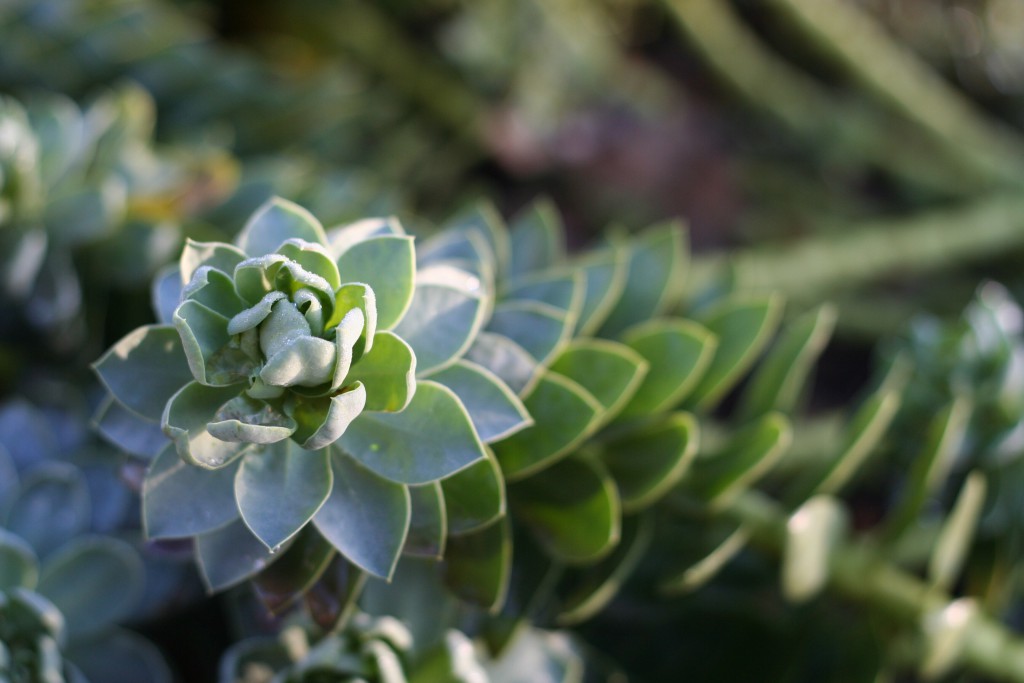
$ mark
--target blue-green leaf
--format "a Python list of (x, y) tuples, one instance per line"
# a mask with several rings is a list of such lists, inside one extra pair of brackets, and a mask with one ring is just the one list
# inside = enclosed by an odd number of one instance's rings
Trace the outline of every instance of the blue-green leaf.
[(99, 631), (127, 617), (140, 597), (143, 585), (143, 568), (141, 560), (132, 548), (124, 542), (111, 538), (94, 537), (76, 539), (52, 555), (43, 565), (37, 590), (48, 598), (62, 613), (66, 620), (69, 636), (74, 639)]
[(643, 381), (622, 411), (623, 417), (644, 416), (663, 412), (677, 405), (692, 391), (711, 364), (717, 345), (717, 338), (702, 327), (691, 321), (679, 319), (662, 319), (645, 322), (630, 329), (623, 336), (623, 341), (647, 361), (649, 368)]
[(672, 488), (684, 475), (696, 456), (699, 442), (699, 426), (694, 416), (688, 413), (674, 413), (655, 424), (619, 436), (602, 445), (602, 460), (614, 478), (622, 501), (624, 511), (630, 513), (651, 505)]
[(342, 254), (338, 260), (338, 268), (345, 282), (365, 282), (375, 291), (378, 313), (378, 326), (384, 330), (393, 328), (402, 318), (412, 302), (415, 288), (415, 256), (412, 237), (387, 236), (372, 238), (354, 245)]
[(420, 282), (416, 288), (411, 305), (399, 324), (394, 329), (395, 333), (408, 343), (415, 353), (419, 374), (426, 374), (452, 363), (462, 355), (473, 341), (482, 324), (485, 307), (483, 299), (454, 287)]
[(241, 390), (241, 386), (213, 387), (205, 386), (197, 382), (191, 382), (183, 387), (168, 401), (162, 420), (162, 429), (174, 442), (179, 454), (191, 463), (207, 469), (217, 469), (229, 464), (252, 444), (224, 441), (207, 432), (207, 425), (225, 403), (238, 396)]
[(424, 380), (419, 382), (413, 399), (401, 413), (365, 413), (349, 426), (339, 443), (344, 450), (376, 473), (393, 481), (409, 484), (422, 484), (448, 476), (483, 458), (484, 450), (464, 406), (451, 389), (432, 381)]
[(297, 426), (294, 420), (273, 406), (242, 393), (232, 398), (219, 407), (206, 426), (210, 435), (223, 441), (257, 444), (271, 444), (286, 439), (296, 431)]
[[(160, 652), (150, 641), (129, 631), (115, 628), (112, 632), (104, 632), (99, 642), (87, 640), (80, 643), (72, 643), (67, 652), (67, 659), (71, 660), (81, 670), (88, 680), (93, 682), (118, 680), (131, 681), (144, 681), (148, 683), (171, 683), (175, 680), (168, 666)], [(77, 683), (69, 679), (68, 683)]]
[(449, 534), (454, 535), (469, 533), (487, 526), (506, 513), (505, 483), (500, 467), (493, 453), (487, 451), (486, 458), (441, 481)]
[(226, 317), (233, 316), (243, 310), (246, 305), (238, 295), (235, 289), (235, 285), (231, 276), (213, 268), (205, 266), (195, 272), (191, 280), (186, 283), (181, 293), (182, 300), (190, 299), (198, 302)]
[(447, 386), (459, 397), (466, 409), (481, 440), (486, 444), (500, 440), (534, 423), (521, 400), (495, 375), (485, 368), (465, 360), (460, 361), (432, 374), (428, 378)]
[(195, 552), (202, 580), (210, 593), (218, 592), (241, 582), (257, 574), (278, 558), (258, 539), (252, 533), (240, 519), (219, 528), (198, 536), (195, 541)]
[(269, 200), (256, 211), (236, 238), (236, 242), (243, 251), (251, 256), (259, 256), (275, 252), (282, 243), (289, 239), (297, 238), (327, 246), (328, 242), (322, 226), (307, 210), (292, 202), (276, 197)]
[(329, 495), (333, 484), (333, 478), (327, 448), (316, 452), (305, 451), (292, 441), (286, 441), (268, 447), (251, 450), (243, 457), (234, 482), (234, 494), (242, 519), (251, 531), (270, 549), (275, 549), (295, 534), (311, 519)]
[(508, 301), (496, 305), (487, 327), (488, 331), (502, 335), (514, 341), (540, 363), (545, 364), (570, 338), (575, 319), (571, 312), (563, 311), (549, 305), (532, 301)]
[(30, 590), (34, 589), (37, 583), (39, 574), (38, 562), (35, 553), (30, 545), (23, 539), (17, 535), (0, 528), (0, 594), (16, 587), (23, 587)]
[(604, 322), (621, 296), (626, 284), (628, 269), (628, 249), (613, 245), (606, 249), (589, 253), (573, 262), (569, 267), (583, 272), (585, 279), (585, 296), (576, 326), (579, 335), (593, 336)]
[(505, 517), (498, 522), (468, 534), (451, 537), (448, 542), (443, 568), (443, 577), (448, 588), (460, 598), (494, 613), (501, 609), (507, 596), (511, 571), (512, 547), (509, 519)]
[(589, 392), (604, 408), (603, 421), (607, 421), (616, 415), (633, 396), (648, 371), (648, 362), (639, 354), (628, 346), (613, 341), (597, 339), (580, 339), (572, 342), (552, 363), (551, 370), (571, 379)]
[(574, 269), (534, 274), (515, 280), (501, 295), (507, 301), (536, 301), (570, 313), (575, 319), (579, 316), (584, 300), (586, 283), (584, 273)]
[(47, 555), (87, 529), (90, 522), (91, 508), (87, 484), (80, 470), (66, 463), (49, 463), (38, 468), (25, 477), (19, 492), (13, 501), (8, 511), (5, 527), (29, 543), (39, 558), (45, 560)]
[(670, 223), (649, 229), (630, 242), (628, 272), (623, 291), (600, 329), (601, 336), (614, 337), (629, 327), (667, 311), (682, 298), (687, 257), (683, 227), (677, 223)]
[(94, 426), (102, 437), (118, 448), (138, 457), (149, 460), (156, 456), (168, 443), (168, 438), (161, 429), (159, 422), (144, 419), (126, 408), (112, 398), (108, 398), (101, 407), (94, 419)]
[(446, 509), (440, 482), (433, 482), (425, 485), (409, 487), (411, 506), (411, 521), (408, 535), (402, 552), (406, 555), (439, 559), (443, 556), (447, 531)]
[(178, 263), (179, 276), (182, 284), (188, 283), (194, 274), (200, 267), (207, 266), (217, 269), (227, 275), (231, 275), (238, 264), (247, 258), (245, 252), (230, 244), (219, 242), (199, 242), (191, 239), (187, 239)]
[(151, 304), (157, 319), (161, 325), (173, 325), (173, 312), (181, 302), (183, 287), (180, 271), (176, 265), (169, 265), (160, 270), (155, 276), (151, 286)]
[(540, 367), (536, 360), (524, 349), (512, 340), (504, 336), (484, 331), (478, 334), (473, 344), (466, 352), (465, 358), (487, 369), (500, 379), (514, 392), (520, 396), (529, 393), (540, 374)]
[(241, 379), (231, 374), (224, 376), (217, 372), (213, 357), (228, 345), (231, 337), (227, 330), (229, 319), (197, 301), (185, 300), (174, 312), (174, 325), (180, 336), (183, 349), (193, 376), (199, 383), (211, 386), (221, 386), (237, 383)]
[(590, 434), (600, 419), (603, 409), (599, 402), (577, 383), (556, 373), (546, 372), (524, 401), (526, 408), (535, 421), (534, 425), (523, 430), (502, 441), (495, 444), (495, 452), (504, 474), (510, 480), (520, 479), (549, 466), (565, 455)]
[(119, 402), (131, 410), (146, 418), (159, 420), (169, 399), (185, 384), (192, 380), (192, 374), (178, 334), (174, 327), (163, 325), (152, 325), (138, 328), (120, 340), (97, 361), (94, 368), (103, 383)]
[(334, 472), (334, 486), (330, 496), (313, 518), (316, 528), (352, 563), (371, 574), (386, 579), (391, 576), (405, 542), (410, 523), (411, 508), (410, 497), (407, 487), (380, 477), (335, 449), (331, 449), (331, 466)]
[(314, 451), (333, 443), (349, 429), (353, 421), (362, 414), (366, 399), (365, 387), (357, 382), (344, 391), (329, 397), (311, 398), (292, 396), (284, 408), (298, 425), (295, 437), (306, 450)]
[(333, 228), (327, 234), (330, 245), (330, 251), (333, 255), (337, 259), (353, 246), (368, 239), (383, 236), (401, 236), (406, 234), (399, 221), (393, 217), (385, 218), (369, 218)]
[(611, 551), (618, 542), (621, 528), (621, 506), (614, 483), (603, 467), (596, 462), (579, 458), (566, 458), (539, 473), (509, 486), (510, 506), (515, 516), (524, 521), (542, 547), (555, 558), (566, 563), (586, 563), (596, 561)]
[[(318, 275), (326, 280), (332, 290), (337, 289), (342, 283), (338, 267), (326, 247), (319, 243), (311, 242), (302, 239), (294, 238), (287, 241), (278, 248), (277, 252), (296, 262), (305, 270)], [(361, 281), (361, 279), (348, 277), (347, 281)]]
[(234, 495), (234, 481), (240, 461), (226, 467), (212, 471), (188, 463), (181, 459), (175, 449), (169, 446), (157, 456), (147, 473), (142, 485), (142, 516), (145, 535), (150, 539), (167, 538), (185, 538), (217, 529), (238, 518), (239, 514)]
[(352, 367), (347, 376), (347, 382), (361, 381), (366, 389), (366, 401), (365, 410), (374, 411), (397, 412), (403, 410), (412, 399), (416, 389), (416, 359), (411, 348), (398, 336), (390, 332), (379, 332), (375, 337), (375, 343), (371, 352), (367, 353)]
[(545, 269), (564, 259), (565, 249), (564, 230), (557, 209), (550, 200), (541, 199), (533, 202), (512, 219), (509, 226), (510, 256), (507, 278), (513, 277)]

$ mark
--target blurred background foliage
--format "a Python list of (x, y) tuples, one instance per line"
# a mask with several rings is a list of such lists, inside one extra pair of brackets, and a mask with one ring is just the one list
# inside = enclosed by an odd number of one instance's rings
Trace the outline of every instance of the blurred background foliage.
[[(8, 181), (0, 198), (0, 242), (8, 254), (34, 253), (32, 272), (4, 291), (2, 388), (39, 396), (58, 368), (75, 375), (111, 341), (149, 319), (149, 291), (139, 283), (172, 258), (184, 237), (229, 239), (253, 209), (273, 193), (297, 200), (330, 226), (365, 216), (395, 213), (421, 234), (465, 204), (487, 195), (509, 216), (540, 194), (551, 198), (564, 217), (570, 246), (578, 247), (614, 227), (631, 230), (668, 217), (686, 217), (692, 250), (686, 310), (699, 311), (722, 290), (780, 291), (787, 296), (785, 328), (827, 299), (836, 303), (836, 333), (818, 361), (802, 406), (791, 415), (798, 436), (764, 489), (789, 503), (787, 477), (842, 438), (834, 411), (878, 387), (891, 365), (910, 359), (887, 437), (872, 444), (872, 466), (843, 493), (851, 524), (908, 568), (920, 570), (947, 514), (954, 511), (974, 472), (984, 474), (988, 492), (961, 584), (944, 588), (977, 596), (987, 611), (1020, 628), (1022, 438), (1021, 263), (1024, 243), (1024, 0), (209, 0), (8, 0), (0, 4), (0, 92), (15, 99), (1, 101), (0, 170)], [(740, 543), (719, 577), (678, 601), (664, 601), (635, 586), (585, 629), (588, 655), (606, 680), (668, 681), (684, 670), (695, 680), (901, 680), (922, 644), (899, 639), (889, 617), (856, 619), (855, 599), (788, 603), (778, 589), (777, 565)], [(80, 135), (76, 156), (61, 173), (25, 180), (8, 196), (23, 150), (12, 148), (11, 120), (38, 137)], [(963, 429), (939, 475), (910, 476), (913, 449), (936, 414)], [(54, 202), (99, 207), (93, 232), (68, 235)], [(697, 556), (735, 531), (679, 521)], [(743, 399), (730, 395), (712, 415), (724, 426), (742, 410)], [(123, 233), (121, 263), (134, 265), (133, 278), (109, 263), (111, 235)], [(177, 648), (174, 626), (161, 625), (147, 633), (168, 650)], [(640, 578), (663, 577), (665, 559), (655, 554), (638, 568)], [(910, 511), (902, 501), (927, 479), (927, 502)]]

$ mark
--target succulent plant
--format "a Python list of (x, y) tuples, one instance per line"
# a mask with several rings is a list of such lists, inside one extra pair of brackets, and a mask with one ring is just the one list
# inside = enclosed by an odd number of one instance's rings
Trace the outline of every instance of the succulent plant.
[(111, 531), (124, 511), (124, 489), (99, 486), (96, 476), (53, 454), (45, 446), (54, 442), (54, 424), (24, 401), (6, 403), (0, 411), (0, 678), (21, 682), (105, 681), (123, 677), (133, 680), (170, 682), (172, 676), (157, 649), (148, 641), (117, 626), (132, 616), (143, 593), (143, 562), (128, 542), (99, 533)]
[[(274, 582), (286, 573), (297, 597), (317, 580), (338, 551), (347, 562), (375, 576), (389, 577), (402, 550), (418, 536), (409, 523), (413, 507), (441, 513), (439, 480), (489, 461), (481, 439), (491, 438), (466, 393), (424, 376), (456, 364), (477, 333), (486, 302), (476, 276), (453, 267), (416, 269), (413, 241), (394, 220), (363, 221), (328, 232), (302, 207), (276, 198), (255, 213), (233, 244), (188, 242), (177, 270), (157, 280), (153, 298), (162, 323), (139, 328), (114, 345), (94, 366), (117, 403), (108, 403), (98, 422), (111, 438), (133, 444), (138, 454), (154, 457), (142, 487), (144, 526), (149, 538), (196, 538), (197, 557), (209, 588), (220, 589), (277, 565)], [(497, 394), (498, 408), (506, 390), (498, 379), (479, 374), (470, 386)], [(173, 444), (169, 445), (156, 434), (157, 422)]]

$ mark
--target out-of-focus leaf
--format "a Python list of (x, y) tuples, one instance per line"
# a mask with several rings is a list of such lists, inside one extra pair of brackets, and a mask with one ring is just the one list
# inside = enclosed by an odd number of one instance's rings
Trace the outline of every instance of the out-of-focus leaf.
[(511, 480), (523, 478), (552, 464), (572, 450), (576, 445), (590, 434), (603, 413), (603, 409), (596, 399), (576, 383), (556, 373), (547, 371), (523, 402), (535, 421), (533, 425), (496, 444), (495, 452), (505, 477)]
[(540, 302), (532, 301), (507, 301), (497, 305), (487, 326), (487, 330), (511, 339), (528, 352), (538, 363), (545, 364), (568, 341), (575, 321), (571, 313)]
[(789, 415), (794, 409), (810, 372), (829, 339), (835, 324), (836, 312), (834, 307), (825, 304), (787, 327), (765, 358), (752, 379), (749, 387), (743, 394), (740, 411), (741, 416), (750, 418), (775, 410)]
[(443, 556), (447, 530), (446, 508), (440, 481), (409, 488), (411, 507), (411, 519), (409, 531), (402, 554), (439, 559)]
[(703, 324), (719, 341), (714, 357), (692, 394), (687, 400), (687, 404), (706, 409), (714, 406), (734, 385), (744, 374), (773, 335), (780, 318), (782, 307), (782, 300), (780, 296), (773, 294), (766, 297), (747, 299), (731, 299), (724, 302), (709, 313)]
[(828, 496), (815, 496), (799, 507), (790, 517), (786, 526), (786, 539), (782, 557), (781, 576), (782, 592), (790, 601), (798, 603), (811, 599), (824, 589), (829, 579), (834, 550), (844, 539), (848, 527), (844, 509), (836, 500)]
[(39, 558), (44, 561), (50, 553), (87, 529), (91, 519), (91, 508), (87, 484), (80, 470), (66, 463), (50, 463), (35, 470), (25, 477), (19, 492), (8, 509), (5, 527), (29, 543)]
[(567, 458), (540, 472), (509, 487), (510, 506), (517, 517), (523, 520), (545, 550), (560, 561), (573, 564), (592, 562), (604, 556), (612, 550), (619, 539), (621, 524), (621, 506), (614, 483), (604, 468), (594, 462), (580, 458)]
[(141, 561), (132, 548), (125, 543), (111, 538), (92, 537), (75, 539), (47, 558), (41, 570), (37, 590), (48, 598), (62, 613), (66, 619), (69, 637), (76, 639), (99, 631), (127, 617), (141, 594), (143, 583), (143, 567)]
[(573, 262), (569, 267), (583, 271), (585, 279), (585, 296), (577, 323), (577, 331), (579, 335), (587, 336), (594, 335), (610, 314), (621, 296), (626, 284), (629, 267), (628, 251), (625, 247), (613, 245), (605, 249), (588, 253)]
[(410, 523), (410, 497), (407, 487), (381, 477), (335, 449), (331, 449), (331, 466), (334, 472), (334, 485), (331, 494), (313, 518), (316, 528), (351, 562), (368, 573), (387, 579), (393, 571), (405, 542)]
[(501, 470), (494, 455), (488, 450), (484, 459), (441, 481), (447, 521), (448, 533), (454, 535), (467, 533), (488, 525), (505, 513), (506, 505), (504, 481)]
[(943, 527), (936, 543), (928, 565), (928, 576), (930, 584), (946, 592), (952, 588), (960, 573), (966, 560), (982, 513), (987, 487), (985, 476), (981, 472), (975, 471), (969, 474)]
[(446, 586), (460, 598), (494, 613), (501, 608), (507, 595), (511, 566), (512, 546), (508, 518), (474, 532), (450, 538), (443, 563), (443, 575)]
[(195, 540), (195, 551), (202, 580), (210, 593), (219, 592), (254, 576), (276, 559), (276, 553), (270, 551), (263, 542), (257, 538), (240, 519), (212, 531), (198, 535)]
[(601, 459), (611, 474), (617, 486), (624, 510), (629, 513), (651, 505), (672, 488), (685, 474), (696, 456), (699, 442), (699, 425), (693, 415), (681, 412), (672, 414), (656, 423), (614, 438), (602, 446)]
[(112, 398), (108, 398), (99, 410), (94, 419), (94, 425), (101, 436), (118, 448), (138, 457), (149, 460), (155, 457), (168, 443), (168, 438), (162, 431), (158, 422), (143, 419)]
[(510, 256), (507, 276), (510, 278), (545, 269), (559, 262), (565, 256), (564, 231), (557, 209), (550, 200), (540, 199), (530, 204), (511, 220), (509, 226)]
[(621, 412), (624, 417), (648, 415), (669, 410), (684, 400), (701, 379), (714, 358), (718, 343), (716, 337), (698, 324), (691, 321), (678, 319), (662, 319), (642, 323), (626, 331), (622, 340), (648, 363), (648, 370), (642, 382)]
[(636, 515), (623, 518), (620, 541), (611, 555), (594, 566), (576, 572), (564, 580), (573, 586), (557, 618), (559, 625), (574, 625), (589, 619), (606, 607), (614, 598), (623, 584), (632, 573), (648, 548), (653, 535), (653, 519), (645, 515)]
[(319, 579), (336, 553), (335, 549), (312, 526), (307, 526), (301, 531), (282, 556), (253, 578), (253, 586), (259, 599), (269, 611), (276, 614), (281, 612), (300, 598)]
[(422, 379), (411, 402), (401, 413), (365, 413), (352, 423), (340, 440), (341, 447), (358, 461), (378, 474), (393, 481), (409, 484), (421, 484), (448, 476), (483, 458), (484, 451), (467, 412), (454, 392), (439, 383)]
[[(138, 328), (120, 340), (97, 361), (94, 368), (105, 385), (119, 402), (140, 415), (152, 420), (160, 420), (167, 402), (184, 384), (193, 380), (177, 329), (167, 325), (151, 325)], [(139, 380), (142, 375), (146, 378), (144, 382)]]
[(31, 590), (35, 588), (39, 577), (38, 563), (34, 552), (29, 544), (18, 536), (0, 528), (0, 592), (4, 592), (17, 587), (23, 587)]
[(110, 633), (104, 633), (101, 638), (73, 643), (67, 653), (68, 658), (75, 664), (90, 681), (144, 681), (148, 683), (171, 683), (174, 679), (171, 671), (160, 652), (150, 641), (126, 630), (117, 629)]
[(627, 346), (616, 342), (598, 339), (580, 339), (572, 342), (552, 363), (551, 370), (571, 379), (589, 392), (604, 407), (603, 422), (612, 419), (633, 396), (643, 380), (648, 370), (648, 363), (642, 356)]
[(681, 300), (683, 293), (687, 257), (683, 226), (677, 223), (668, 223), (647, 229), (640, 235), (629, 242), (628, 272), (623, 290), (616, 303), (599, 330), (600, 335), (606, 337), (616, 337), (625, 329), (663, 313)]

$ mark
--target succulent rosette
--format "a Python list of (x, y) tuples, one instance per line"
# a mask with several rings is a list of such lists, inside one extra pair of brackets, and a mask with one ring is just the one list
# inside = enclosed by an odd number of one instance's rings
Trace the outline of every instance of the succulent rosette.
[[(471, 414), (456, 392), (438, 381), (417, 379), (418, 365), (434, 369), (455, 364), (478, 330), (484, 307), (483, 293), (474, 291), (472, 275), (454, 268), (417, 271), (413, 241), (394, 220), (369, 220), (327, 232), (311, 214), (293, 203), (274, 198), (255, 213), (232, 244), (188, 242), (176, 269), (157, 280), (153, 299), (162, 323), (141, 327), (118, 342), (94, 366), (113, 397), (98, 419), (101, 432), (153, 459), (142, 488), (144, 525), (149, 538), (194, 538), (200, 567), (210, 589), (219, 589), (255, 575), (285, 555), (309, 571), (288, 574), (288, 581), (307, 587), (339, 552), (346, 561), (375, 576), (389, 577), (408, 539), (412, 506), (431, 504), (439, 511), (439, 481), (488, 458)], [(172, 443), (158, 437), (157, 425)]]

